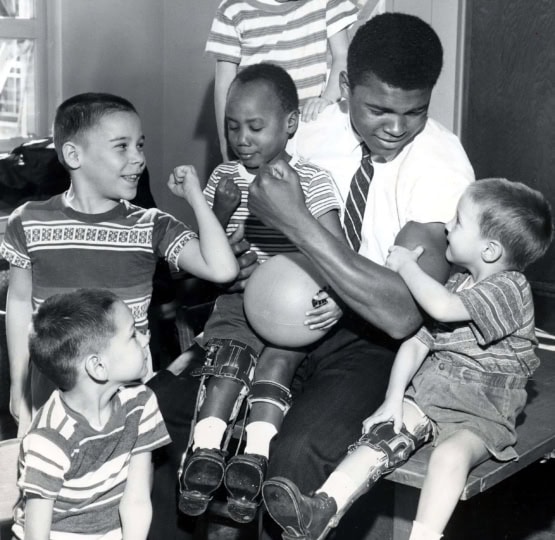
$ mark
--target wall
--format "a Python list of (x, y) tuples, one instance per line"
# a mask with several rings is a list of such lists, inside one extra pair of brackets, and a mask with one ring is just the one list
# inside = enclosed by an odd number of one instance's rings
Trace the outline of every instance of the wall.
[[(554, 90), (555, 72), (555, 8), (553, 2), (544, 1), (524, 2), (517, 0), (474, 0), (469, 2), (468, 47), (465, 118), (463, 140), (478, 177), (501, 176), (526, 183), (544, 193), (555, 209), (555, 184), (553, 180), (555, 167), (555, 94)], [(551, 332), (555, 332), (555, 276), (553, 270), (555, 266), (555, 244), (552, 245), (546, 256), (528, 268), (526, 274), (532, 282), (535, 294), (537, 325)]]
[[(163, 138), (164, 142), (163, 175), (162, 180), (164, 184), (173, 166), (183, 163), (195, 164), (200, 177), (205, 180), (220, 159), (213, 108), (213, 84), (215, 60), (204, 55), (204, 47), (213, 17), (220, 0), (164, 0), (163, 44), (164, 48), (163, 65), (164, 88), (163, 92), (164, 110)], [(191, 219), (183, 203), (168, 193), (164, 186), (158, 186), (154, 194), (158, 204), (187, 220)]]
[(154, 178), (160, 175), (163, 165), (163, 67), (162, 63), (163, 49), (162, 28), (163, 10), (158, 2), (147, 0), (60, 0), (58, 10), (60, 26), (57, 38), (61, 52), (60, 77), (60, 99), (65, 99), (74, 94), (87, 91), (103, 91), (122, 95), (133, 103), (141, 115), (146, 136), (146, 149), (149, 167)]

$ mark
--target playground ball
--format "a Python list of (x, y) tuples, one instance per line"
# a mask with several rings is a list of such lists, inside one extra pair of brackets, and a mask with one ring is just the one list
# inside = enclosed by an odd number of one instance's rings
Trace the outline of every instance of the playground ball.
[(248, 279), (244, 294), (244, 308), (246, 316), (251, 326), (260, 337), (271, 344), (280, 347), (293, 348), (305, 346), (321, 338), (327, 332), (323, 330), (311, 330), (303, 324), (306, 318), (306, 312), (313, 308), (312, 299), (325, 285), (323, 279), (305, 256), (300, 253), (289, 253), (275, 256), (259, 266)]

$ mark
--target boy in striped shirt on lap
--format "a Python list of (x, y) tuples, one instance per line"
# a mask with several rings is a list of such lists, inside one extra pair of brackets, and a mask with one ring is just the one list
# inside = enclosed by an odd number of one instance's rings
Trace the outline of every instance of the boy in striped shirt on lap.
[(128, 385), (144, 376), (148, 367), (148, 337), (137, 330), (132, 312), (114, 293), (103, 289), (79, 289), (72, 292), (52, 296), (45, 301), (34, 316), (29, 343), (33, 363), (56, 384), (57, 388), (37, 414), (22, 444), (19, 462), (19, 483), (21, 497), (15, 509), (13, 532), (16, 539), (31, 538), (57, 540), (86, 539), (93, 540), (146, 539), (152, 516), (150, 494), (152, 473), (151, 452), (171, 442), (152, 390), (141, 384)]
[[(205, 511), (214, 491), (224, 482), (228, 492), (228, 509), (232, 518), (239, 522), (250, 522), (256, 514), (262, 482), (265, 475), (270, 442), (278, 430), (291, 401), (290, 386), (297, 367), (306, 354), (305, 350), (281, 349), (265, 343), (255, 334), (246, 321), (243, 310), (243, 293), (228, 291), (217, 299), (214, 311), (207, 323), (200, 344), (207, 350), (207, 363), (201, 374), (211, 376), (206, 385), (206, 396), (199, 410), (198, 419), (193, 431), (192, 452), (185, 461), (182, 474), (180, 510), (189, 515), (200, 515)], [(230, 235), (244, 226), (244, 236), (260, 263), (274, 255), (299, 251), (284, 235), (266, 226), (248, 211), (248, 187), (261, 169), (279, 160), (286, 160), (297, 172), (309, 211), (335, 236), (343, 238), (338, 213), (338, 204), (327, 172), (295, 155), (289, 156), (286, 151), (287, 142), (297, 129), (299, 114), (297, 93), (294, 82), (284, 69), (276, 65), (263, 63), (247, 67), (241, 71), (230, 86), (227, 100), (226, 117), (229, 143), (239, 160), (221, 164), (212, 173), (205, 189), (205, 195), (216, 216)], [(244, 452), (227, 460), (221, 444), (240, 391), (247, 393), (251, 406), (246, 429), (247, 438)], [(314, 299), (326, 303), (310, 311), (306, 321), (313, 329), (330, 329), (341, 316), (341, 311), (326, 292), (321, 291)], [(190, 166), (188, 174), (196, 174)]]

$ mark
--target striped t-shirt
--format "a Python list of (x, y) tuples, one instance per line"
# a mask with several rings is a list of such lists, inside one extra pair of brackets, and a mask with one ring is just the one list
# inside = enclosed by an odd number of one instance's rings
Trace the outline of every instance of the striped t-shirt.
[(75, 211), (66, 204), (63, 193), (45, 201), (25, 203), (11, 213), (3, 242), (0, 248), (0, 253), (10, 264), (23, 269), (32, 269), (32, 287), (34, 308), (54, 294), (68, 292), (82, 287), (110, 289), (122, 299), (133, 313), (138, 329), (146, 331), (148, 324), (147, 313), (152, 293), (152, 281), (157, 261), (161, 256), (176, 267), (180, 252), (189, 240), (198, 237), (195, 233), (170, 215), (156, 209), (143, 209), (123, 200), (114, 208), (102, 214), (87, 214)]
[(206, 52), (211, 53), (219, 60), (238, 64), (239, 68), (263, 62), (269, 62), (279, 65), (287, 71), (296, 84), (301, 105), (309, 98), (320, 97), (325, 88), (327, 75), (327, 50), (329, 38), (352, 25), (357, 19), (357, 7), (349, 0), (310, 0), (287, 2), (282, 3), (256, 0), (224, 0), (220, 5), (213, 21), (206, 45)]
[(447, 289), (457, 294), (470, 314), (470, 321), (454, 323), (431, 322), (431, 328), (422, 327), (416, 335), (430, 350), (430, 358), (440, 361), (444, 360), (458, 366), (463, 366), (477, 371), (508, 375), (513, 375), (525, 378), (530, 376), (539, 365), (539, 360), (535, 352), (537, 341), (535, 334), (534, 311), (532, 291), (529, 283), (522, 273), (514, 271), (501, 271), (468, 287), (469, 273), (455, 273), (446, 284)]
[[(255, 176), (248, 172), (240, 162), (232, 161), (218, 166), (211, 175), (205, 188), (204, 193), (209, 205), (213, 206), (215, 191), (219, 183), (223, 178), (230, 177), (239, 188), (241, 192), (241, 202), (229, 221), (226, 232), (230, 234), (241, 224), (245, 224), (245, 238), (250, 242), (252, 250), (257, 253), (260, 262), (264, 262), (273, 255), (298, 251), (298, 248), (281, 233), (267, 226), (249, 212), (247, 204), (248, 196), (248, 189)], [(305, 203), (308, 209), (314, 217), (318, 218), (330, 211), (340, 209), (337, 201), (329, 174), (317, 166), (298, 157), (293, 157), (289, 163), (299, 176), (301, 187), (305, 196)]]
[(104, 540), (121, 538), (121, 527), (118, 508), (126, 483), (130, 459), (133, 455), (152, 451), (171, 442), (152, 390), (142, 385), (121, 388), (113, 398), (114, 407), (111, 418), (101, 430), (94, 429), (83, 416), (69, 408), (62, 399), (60, 392), (56, 390), (38, 413), (22, 442), (19, 463), (19, 485), (22, 496), (15, 509), (13, 531), (16, 538), (23, 539), (26, 497), (33, 496), (54, 500), (50, 540)]

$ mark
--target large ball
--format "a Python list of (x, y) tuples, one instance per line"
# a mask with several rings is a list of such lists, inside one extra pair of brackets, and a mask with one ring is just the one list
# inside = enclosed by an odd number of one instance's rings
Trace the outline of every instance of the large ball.
[(287, 348), (301, 347), (315, 342), (327, 332), (322, 330), (311, 330), (303, 324), (306, 318), (306, 312), (313, 308), (312, 299), (326, 284), (305, 255), (297, 252), (277, 255), (260, 265), (249, 278), (244, 293), (244, 308), (248, 321), (259, 336), (272, 345)]

